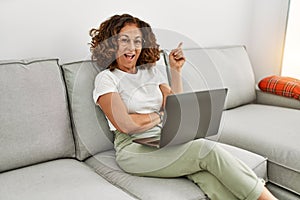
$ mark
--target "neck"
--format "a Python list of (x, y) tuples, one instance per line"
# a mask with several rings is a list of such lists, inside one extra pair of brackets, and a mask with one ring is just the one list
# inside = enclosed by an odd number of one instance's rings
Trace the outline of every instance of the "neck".
[(137, 68), (135, 67), (130, 68), (122, 67), (118, 66), (117, 68), (122, 71), (127, 72), (125, 73), (136, 74), (137, 72)]

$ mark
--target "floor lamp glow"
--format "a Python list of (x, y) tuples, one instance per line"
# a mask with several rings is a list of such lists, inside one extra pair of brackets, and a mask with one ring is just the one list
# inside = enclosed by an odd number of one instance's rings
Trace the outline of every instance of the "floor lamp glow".
[(290, 0), (288, 17), (287, 28), (286, 32), (285, 45), (283, 57), (281, 76), (288, 76), (300, 79), (300, 11), (300, 1), (298, 0)]

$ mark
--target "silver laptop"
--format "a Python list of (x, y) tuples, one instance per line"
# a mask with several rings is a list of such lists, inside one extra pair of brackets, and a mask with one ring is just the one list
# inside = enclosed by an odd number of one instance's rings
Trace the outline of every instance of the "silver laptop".
[(171, 95), (167, 96), (163, 122), (160, 137), (141, 138), (133, 140), (133, 142), (159, 148), (166, 146), (176, 145), (188, 142), (195, 139), (208, 137), (217, 134), (219, 128), (227, 92), (226, 87), (221, 89), (217, 89), (185, 93)]

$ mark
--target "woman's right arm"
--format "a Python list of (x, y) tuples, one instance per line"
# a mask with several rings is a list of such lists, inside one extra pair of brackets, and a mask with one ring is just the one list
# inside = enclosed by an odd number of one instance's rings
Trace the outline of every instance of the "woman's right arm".
[(104, 113), (117, 130), (124, 133), (129, 134), (141, 133), (155, 126), (160, 123), (160, 119), (159, 115), (155, 113), (143, 114), (139, 114), (137, 113), (133, 114), (129, 114), (125, 105), (120, 96), (117, 92), (112, 92), (100, 96), (97, 101), (101, 108)]

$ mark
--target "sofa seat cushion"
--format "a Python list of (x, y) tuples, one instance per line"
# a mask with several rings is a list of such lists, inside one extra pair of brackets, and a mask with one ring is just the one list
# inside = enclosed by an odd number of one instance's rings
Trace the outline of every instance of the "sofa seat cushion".
[(224, 112), (218, 137), (218, 141), (239, 147), (259, 154), (268, 158), (268, 177), (271, 182), (285, 188), (300, 194), (300, 151), (299, 147), (300, 135), (300, 125), (299, 121), (300, 117), (300, 112), (299, 110), (273, 106), (254, 104), (251, 104), (229, 110)]
[(87, 200), (109, 199), (113, 200), (118, 199), (135, 199), (109, 183), (101, 177), (85, 164), (74, 159), (62, 159), (60, 160), (52, 161), (15, 170), (0, 174), (0, 199), (18, 200), (22, 199), (39, 200), (51, 200), (56, 199), (65, 200), (69, 199), (76, 200)]
[[(188, 200), (195, 199), (206, 199), (205, 195), (199, 187), (195, 184), (187, 179), (182, 177), (178, 178), (164, 178), (142, 177), (134, 176), (127, 173), (122, 170), (118, 165), (115, 160), (115, 151), (113, 150), (100, 153), (86, 160), (86, 163), (96, 170), (96, 172), (113, 184), (121, 188), (131, 194), (135, 196), (139, 199), (147, 200), (154, 199), (167, 199), (180, 200), (184, 199)], [(227, 150), (235, 155), (242, 160), (249, 166), (261, 177), (266, 178), (266, 159), (260, 156), (244, 150), (234, 147), (227, 145), (221, 144)]]

